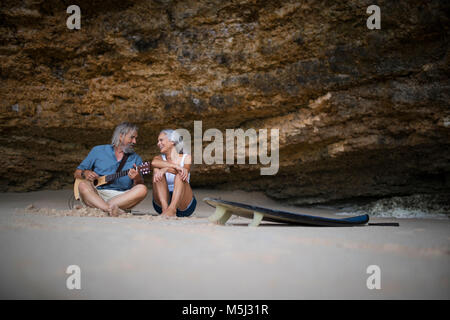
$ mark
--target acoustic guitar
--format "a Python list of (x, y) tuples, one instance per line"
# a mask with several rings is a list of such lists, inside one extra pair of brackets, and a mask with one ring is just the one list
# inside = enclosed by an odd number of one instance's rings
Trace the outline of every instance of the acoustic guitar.
[[(117, 172), (113, 174), (102, 176), (99, 177), (93, 181), (93, 183), (95, 187), (103, 185), (110, 183), (119, 178), (128, 175), (129, 169), (123, 171)], [(149, 173), (150, 173), (151, 164), (149, 162), (145, 162), (141, 165), (137, 166), (137, 171), (142, 174), (145, 175)], [(87, 179), (75, 179), (74, 186), (74, 196), (76, 200), (80, 199), (79, 191), (78, 186), (79, 188), (79, 183), (86, 180)]]

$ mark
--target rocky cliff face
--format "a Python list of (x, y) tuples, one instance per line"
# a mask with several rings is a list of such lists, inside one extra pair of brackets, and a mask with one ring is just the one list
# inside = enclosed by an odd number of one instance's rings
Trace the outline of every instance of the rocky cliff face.
[(147, 160), (157, 153), (156, 136), (165, 127), (193, 129), (194, 120), (202, 120), (203, 129), (216, 128), (224, 132), (228, 128), (279, 128), (280, 168), (275, 176), (260, 176), (260, 165), (196, 165), (192, 177), (193, 186), (263, 190), (273, 197), (301, 204), (361, 198), (422, 194), (442, 194), (450, 191), (449, 24), (449, 4), (445, 1), (378, 1), (381, 11), (381, 30), (369, 30), (366, 25), (368, 1), (263, 1), (253, 0), (231, 1), (148, 1), (76, 0), (81, 10), (81, 30), (68, 30), (66, 9), (72, 1), (4, 1), (0, 10), (0, 109), (1, 191), (23, 191), (70, 186), (76, 166), (94, 145), (108, 143), (115, 125), (124, 120), (140, 124), (138, 153)]

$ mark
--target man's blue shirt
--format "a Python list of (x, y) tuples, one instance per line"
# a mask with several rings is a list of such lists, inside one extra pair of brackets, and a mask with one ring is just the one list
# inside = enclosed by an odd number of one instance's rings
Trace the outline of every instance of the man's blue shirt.
[[(87, 170), (91, 170), (95, 172), (100, 176), (114, 174), (119, 166), (120, 163), (115, 156), (114, 147), (111, 145), (101, 145), (93, 147), (88, 155), (80, 164), (76, 169)], [(133, 187), (133, 180), (126, 176), (125, 176), (115, 180), (112, 183), (97, 187), (100, 189), (109, 189), (121, 191), (126, 191)], [(142, 164), (142, 160), (140, 156), (135, 153), (129, 154), (129, 156), (121, 171), (132, 168), (135, 163), (138, 166)]]

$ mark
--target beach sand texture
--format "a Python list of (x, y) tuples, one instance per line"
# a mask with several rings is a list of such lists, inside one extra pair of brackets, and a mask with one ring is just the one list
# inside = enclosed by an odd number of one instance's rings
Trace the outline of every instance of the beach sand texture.
[[(284, 206), (257, 192), (205, 190), (194, 190), (198, 201), (196, 212), (191, 218), (165, 219), (155, 216), (127, 216), (120, 218), (107, 217), (95, 210), (68, 210), (67, 204), (71, 190), (0, 194), (0, 228), (1, 282), (0, 299), (265, 299), (450, 299), (450, 223), (448, 219), (407, 219), (371, 218), (371, 222), (400, 222), (400, 227), (365, 226), (340, 228), (295, 226), (265, 223), (256, 228), (246, 227), (250, 220), (234, 217), (224, 226), (214, 225), (206, 219), (215, 211), (201, 200), (206, 197), (214, 197), (278, 209), (311, 214), (333, 214), (332, 211)], [(81, 271), (81, 290), (68, 290), (66, 268), (71, 265), (78, 265)], [(368, 290), (367, 279), (372, 275), (366, 272), (370, 265), (379, 265), (381, 289)], [(148, 196), (136, 209), (154, 214), (151, 202), (152, 197)]]

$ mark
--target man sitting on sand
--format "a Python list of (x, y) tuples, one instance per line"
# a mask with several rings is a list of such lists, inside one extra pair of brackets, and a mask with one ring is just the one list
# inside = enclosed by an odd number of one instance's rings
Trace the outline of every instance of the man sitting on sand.
[[(113, 216), (124, 213), (124, 210), (132, 208), (144, 199), (147, 193), (147, 188), (141, 175), (136, 169), (136, 165), (142, 165), (142, 158), (134, 152), (134, 148), (138, 134), (138, 129), (136, 125), (125, 122), (117, 126), (114, 131), (111, 144), (95, 146), (84, 160), (79, 165), (74, 173), (75, 179), (86, 179), (79, 183), (79, 190), (82, 202), (90, 207), (98, 208)], [(117, 179), (108, 184), (95, 187), (92, 182), (100, 176), (114, 174), (118, 168), (125, 154), (127, 157), (120, 171), (130, 169), (128, 175)]]

